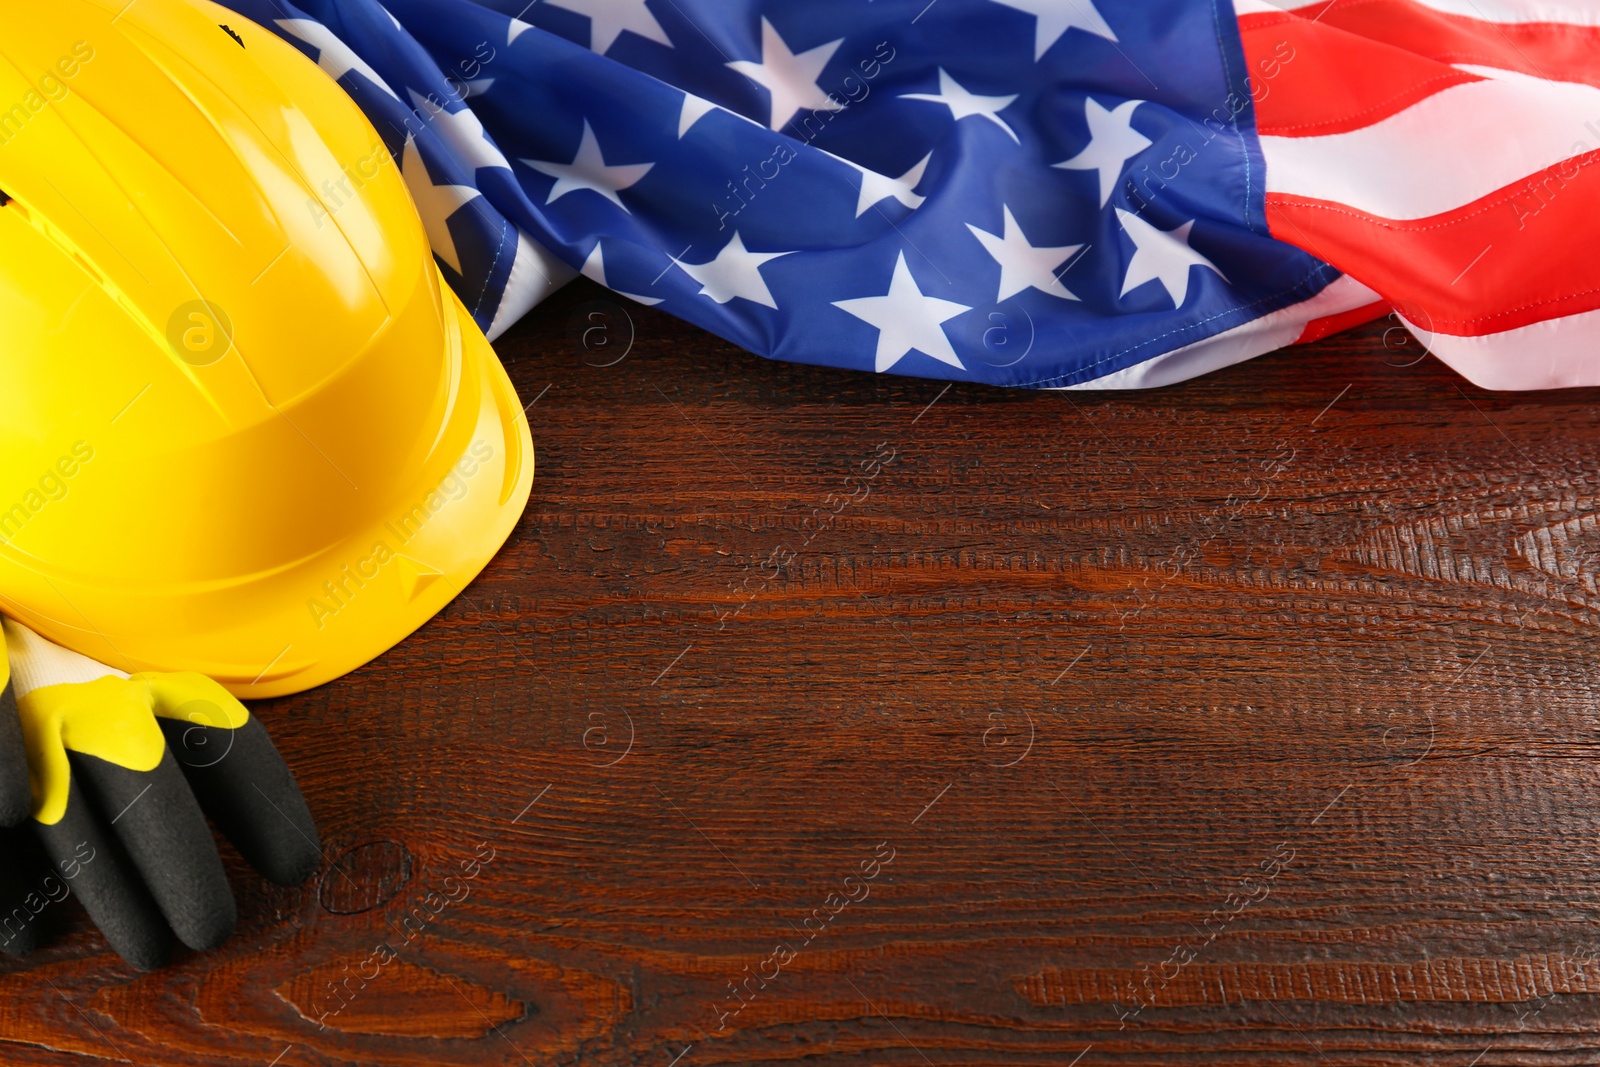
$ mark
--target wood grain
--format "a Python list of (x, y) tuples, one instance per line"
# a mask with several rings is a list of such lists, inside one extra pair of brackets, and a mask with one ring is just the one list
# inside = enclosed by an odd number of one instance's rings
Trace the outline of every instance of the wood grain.
[(1600, 397), (1594, 390), (1497, 396), (1467, 385), (1382, 324), (1168, 389), (1138, 394), (1009, 392), (769, 363), (580, 281), (501, 342), (540, 449), (533, 503), (505, 551), (448, 610), (375, 664), (324, 688), (256, 708), (300, 778), (328, 845), (323, 874), (297, 891), (267, 887), (227, 853), (241, 908), (240, 932), (224, 949), (139, 977), (111, 956), (73, 904), (54, 908), (51, 946), (0, 976), (0, 1061), (8, 1064), (315, 1065), (1112, 1064), (1551, 1065), (1600, 1063), (1600, 734), (1593, 696), (1600, 608)]

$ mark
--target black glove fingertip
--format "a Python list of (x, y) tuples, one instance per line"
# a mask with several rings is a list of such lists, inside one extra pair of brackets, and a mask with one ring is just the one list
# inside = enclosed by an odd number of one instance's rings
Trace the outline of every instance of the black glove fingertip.
[(220, 946), (232, 934), (237, 918), (235, 902), (211, 833), (169, 749), (154, 770), (137, 771), (83, 753), (70, 753), (75, 779), (81, 780), (137, 869), (173, 931), (186, 946), (201, 952)]
[(166, 718), (159, 719), (171, 752), (181, 767), (201, 807), (251, 865), (272, 882), (286, 886), (300, 885), (321, 865), (321, 847), (317, 829), (295, 780), (261, 723), (252, 716), (237, 730)]
[(173, 947), (173, 935), (153, 898), (115, 838), (105, 830), (75, 781), (70, 784), (67, 806), (62, 818), (54, 824), (34, 823), (39, 841), (114, 950), (139, 971), (152, 971), (169, 960)]

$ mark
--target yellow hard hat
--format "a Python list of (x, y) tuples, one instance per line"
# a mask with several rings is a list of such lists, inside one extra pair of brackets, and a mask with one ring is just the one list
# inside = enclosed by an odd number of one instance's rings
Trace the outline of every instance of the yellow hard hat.
[(57, 0), (11, 7), (0, 40), (0, 398), (0, 610), (62, 645), (128, 671), (192, 671), (215, 678), (240, 697), (266, 697), (302, 690), (346, 673), (392, 646), (446, 604), (478, 573), (514, 528), (532, 487), (533, 453), (526, 418), (490, 345), (436, 270), (422, 225), (388, 149), (354, 103), (317, 65), (270, 33), (205, 0)]

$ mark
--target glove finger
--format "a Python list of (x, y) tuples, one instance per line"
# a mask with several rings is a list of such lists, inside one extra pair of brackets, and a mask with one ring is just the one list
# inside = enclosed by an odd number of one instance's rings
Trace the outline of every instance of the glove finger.
[(0, 829), (0, 879), (0, 952), (19, 957), (32, 952), (37, 946), (40, 934), (37, 918), (51, 902), (59, 902), (70, 892), (64, 879), (52, 871), (34, 834), (23, 829)]
[(153, 707), (170, 749), (182, 768), (203, 809), (253, 866), (269, 879), (282, 885), (298, 885), (317, 868), (322, 855), (317, 830), (294, 778), (263, 727), (225, 688), (206, 676), (184, 673), (149, 676)]
[[(17, 826), (25, 820), (31, 809), (30, 788), (21, 722), (14, 694), (14, 687), (7, 672), (5, 683), (0, 689), (0, 826)], [(0, 646), (0, 657), (6, 654)]]
[(218, 725), (208, 709), (187, 706), (186, 718), (157, 717), (169, 747), (203, 810), (249, 862), (267, 879), (285, 886), (300, 885), (318, 866), (322, 857), (318, 833), (298, 785), (260, 722), (252, 717), (236, 728)]
[(136, 771), (85, 753), (70, 752), (74, 779), (81, 782), (134, 864), (172, 930), (183, 943), (198, 951), (217, 947), (233, 932), (237, 911), (212, 834), (172, 754), (166, 748), (157, 767), (149, 771)]
[(108, 832), (75, 780), (69, 783), (66, 807), (62, 817), (54, 824), (34, 823), (38, 838), (55, 867), (69, 880), (72, 888), (107, 941), (129, 964), (141, 971), (153, 970), (166, 962), (172, 951), (172, 933), (153, 897), (135, 871), (134, 865), (112, 834)]

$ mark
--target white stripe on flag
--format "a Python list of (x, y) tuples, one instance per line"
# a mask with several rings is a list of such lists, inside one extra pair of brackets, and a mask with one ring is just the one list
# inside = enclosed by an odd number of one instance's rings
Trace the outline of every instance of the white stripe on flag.
[(1592, 3), (1563, 3), (1544, 0), (1414, 0), (1420, 5), (1440, 12), (1489, 22), (1504, 23), (1528, 23), (1551, 22), (1590, 26), (1600, 25), (1600, 7)]
[(1059, 388), (1078, 390), (1155, 388), (1183, 381), (1280, 349), (1295, 342), (1311, 321), (1364, 307), (1382, 299), (1378, 294), (1348, 276), (1341, 276), (1312, 298), (1261, 317), (1210, 338), (1155, 357), (1091, 381)]
[(1347, 133), (1309, 137), (1261, 136), (1268, 192), (1337, 202), (1377, 217), (1415, 220), (1458, 208), (1594, 147), (1584, 146), (1585, 124), (1600, 124), (1600, 88), (1573, 83), (1553, 82), (1486, 68), (1462, 68), (1494, 78), (1451, 86), (1375, 124)]
[(1468, 337), (1432, 333), (1402, 317), (1402, 321), (1430, 352), (1474, 384), (1489, 390), (1533, 390), (1600, 385), (1600, 350), (1595, 341), (1600, 335), (1600, 311), (1592, 311), (1543, 321), (1499, 333)]
[(501, 300), (486, 335), (491, 342), (496, 339), (533, 307), (576, 276), (577, 272), (519, 229), (517, 248)]

